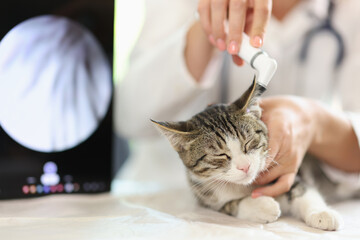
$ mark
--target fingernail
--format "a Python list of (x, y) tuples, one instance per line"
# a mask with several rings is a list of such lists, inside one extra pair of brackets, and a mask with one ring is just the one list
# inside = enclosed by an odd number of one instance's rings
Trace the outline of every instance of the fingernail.
[(218, 40), (217, 38), (217, 45), (218, 49), (222, 51), (226, 50), (226, 45), (224, 41), (224, 39), (223, 41), (220, 37)]
[(252, 198), (256, 198), (262, 196), (262, 193), (258, 192), (252, 192), (251, 196)]
[(253, 45), (256, 47), (261, 47), (263, 43), (263, 41), (261, 37), (260, 36), (256, 36), (254, 37), (253, 38)]
[(239, 51), (239, 46), (236, 41), (231, 41), (229, 45), (227, 51), (228, 49), (229, 54), (237, 54)]
[(208, 36), (210, 43), (211, 41), (211, 45), (212, 43), (215, 47), (216, 45), (216, 43), (214, 38), (213, 35), (209, 35), (209, 38)]
[(239, 66), (243, 66), (244, 65), (244, 61), (242, 59), (241, 62), (239, 65)]

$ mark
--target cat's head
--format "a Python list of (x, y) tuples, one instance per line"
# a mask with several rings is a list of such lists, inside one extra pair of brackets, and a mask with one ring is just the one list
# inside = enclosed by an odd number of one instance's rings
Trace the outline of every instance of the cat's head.
[(214, 105), (210, 106), (187, 121), (179, 122), (157, 122), (152, 120), (161, 131), (168, 139), (173, 147), (177, 152), (194, 180), (206, 181), (214, 179), (222, 181), (245, 185), (250, 184), (265, 167), (268, 146), (267, 129), (264, 123), (260, 120), (261, 114), (261, 110), (258, 104), (257, 97), (261, 94), (254, 79), (253, 83), (250, 87), (240, 98), (230, 105)]

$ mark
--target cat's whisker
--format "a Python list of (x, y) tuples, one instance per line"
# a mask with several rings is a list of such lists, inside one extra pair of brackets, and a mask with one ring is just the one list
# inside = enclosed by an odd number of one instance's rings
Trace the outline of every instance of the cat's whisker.
[(207, 188), (212, 185), (218, 181), (221, 181), (220, 177), (222, 174), (223, 173), (219, 173), (219, 174), (212, 176), (207, 179), (203, 182), (199, 182), (192, 185), (193, 187), (198, 188)]
[(220, 191), (222, 191), (226, 186), (227, 188), (228, 182), (225, 181), (223, 182), (222, 183), (218, 189)]
[[(276, 155), (278, 157), (276, 158), (280, 158), (286, 153), (284, 152), (278, 152), (273, 155), (274, 156), (268, 155), (271, 156), (273, 159)], [(269, 138), (269, 141), (274, 141), (272, 140), (279, 141), (282, 139), (278, 138), (280, 139)], [(272, 149), (270, 148), (267, 150), (269, 151)]]
[(221, 191), (226, 187), (227, 187), (230, 182), (226, 181), (222, 181), (219, 183), (221, 183), (219, 187), (218, 188), (219, 191)]
[(199, 184), (194, 184), (193, 187), (200, 191), (204, 194), (206, 194), (209, 192), (217, 191), (217, 190), (221, 189), (229, 183), (219, 178), (223, 175), (223, 173), (219, 173), (219, 174), (213, 176), (206, 180), (206, 182), (198, 183)]
[[(222, 183), (223, 182), (214, 182), (213, 184), (205, 186), (202, 186), (204, 187), (197, 190), (199, 190), (204, 194), (216, 192), (216, 191), (221, 188), (220, 187)], [(211, 194), (211, 198), (215, 197), (215, 195)]]
[(223, 174), (224, 173), (219, 173), (217, 174), (212, 176), (204, 180), (201, 184), (206, 184), (215, 180), (220, 180), (220, 178)]
[(271, 167), (272, 168), (280, 165), (273, 157), (269, 157), (269, 155), (267, 159), (269, 159), (271, 160), (267, 163), (268, 167), (262, 170), (261, 173), (265, 173), (266, 171), (266, 173), (270, 172)]
[(271, 162), (272, 164), (273, 162), (276, 166), (280, 165), (278, 162), (273, 159)]

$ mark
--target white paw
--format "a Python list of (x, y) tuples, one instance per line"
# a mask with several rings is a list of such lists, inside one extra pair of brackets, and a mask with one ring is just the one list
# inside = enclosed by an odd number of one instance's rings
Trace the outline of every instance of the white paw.
[(248, 220), (260, 223), (270, 223), (275, 221), (280, 217), (281, 213), (280, 207), (279, 203), (272, 198), (272, 197), (263, 196), (254, 199), (250, 198), (242, 200), (244, 201), (248, 201), (244, 205), (240, 206), (238, 216), (239, 218)]
[(309, 214), (305, 219), (306, 224), (312, 227), (324, 230), (334, 231), (340, 229), (343, 225), (343, 220), (340, 214), (335, 211), (331, 209), (325, 209), (327, 210), (319, 211), (314, 211)]

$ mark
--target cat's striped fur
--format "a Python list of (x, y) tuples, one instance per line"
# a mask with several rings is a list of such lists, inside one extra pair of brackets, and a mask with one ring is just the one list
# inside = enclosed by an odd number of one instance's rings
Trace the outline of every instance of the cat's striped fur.
[(267, 156), (268, 142), (267, 129), (264, 123), (260, 120), (261, 110), (257, 100), (259, 93), (254, 79), (252, 86), (236, 101), (229, 105), (220, 104), (210, 106), (187, 121), (181, 122), (154, 122), (165, 135), (179, 155), (187, 169), (187, 174), (192, 191), (202, 205), (238, 218), (260, 222), (274, 222), (280, 215), (281, 211), (291, 213), (302, 218), (308, 225), (327, 230), (337, 230), (341, 224), (341, 217), (334, 211), (328, 208), (321, 196), (314, 188), (308, 186), (305, 182), (298, 179), (290, 191), (277, 199), (264, 196), (253, 199), (250, 195), (254, 188), (251, 184), (260, 173), (265, 170)]

